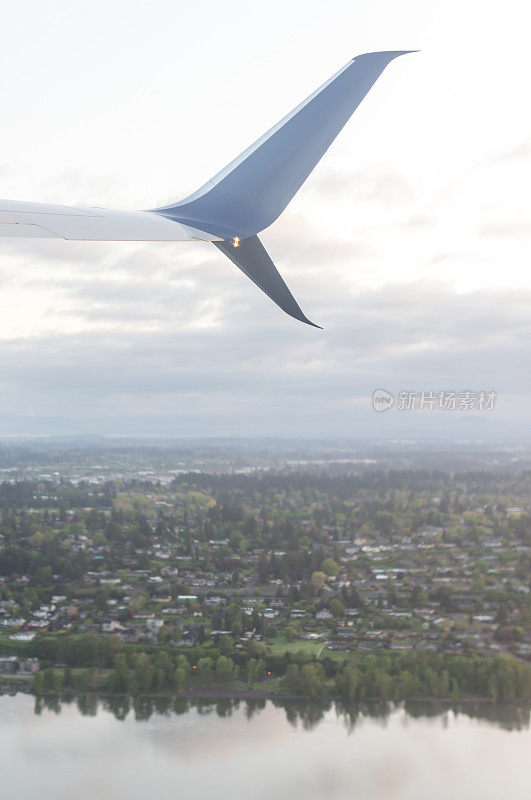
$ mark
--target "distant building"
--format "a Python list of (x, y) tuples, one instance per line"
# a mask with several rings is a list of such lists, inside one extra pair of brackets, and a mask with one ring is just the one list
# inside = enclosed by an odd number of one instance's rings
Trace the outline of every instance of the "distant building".
[(28, 674), (33, 674), (39, 670), (39, 662), (37, 658), (21, 658), (18, 656), (12, 656), (0, 655), (0, 673), (6, 673), (13, 674), (17, 673)]
[(18, 671), (18, 662), (19, 660), (17, 656), (0, 656), (0, 672), (5, 673), (14, 673)]

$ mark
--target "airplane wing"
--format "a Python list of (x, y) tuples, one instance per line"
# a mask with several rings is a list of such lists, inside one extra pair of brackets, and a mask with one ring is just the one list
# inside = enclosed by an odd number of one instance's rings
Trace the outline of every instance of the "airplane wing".
[(364, 54), (354, 58), (219, 173), (189, 197), (175, 204), (155, 209), (158, 213), (212, 233), (224, 239), (250, 237), (259, 233), (275, 221), (299, 189), (388, 64), (397, 57), (413, 51), (387, 51)]
[(413, 51), (386, 51), (363, 54), (354, 58), (219, 173), (189, 197), (175, 204), (156, 209), (157, 213), (218, 236), (223, 242), (214, 243), (283, 310), (300, 321), (313, 325), (303, 314), (257, 236), (277, 219), (309, 175), (388, 64), (397, 57)]
[(26, 238), (57, 238), (70, 240), (117, 241), (190, 241), (194, 240), (211, 241), (215, 238), (211, 234), (196, 230), (188, 225), (172, 220), (150, 211), (121, 211), (99, 208), (84, 208), (4, 200), (0, 200), (0, 239), (7, 237)]
[(397, 57), (412, 51), (385, 51), (365, 54), (354, 58), (232, 162), (192, 195), (171, 205), (145, 211), (120, 211), (98, 208), (81, 208), (0, 200), (0, 237), (58, 238), (74, 240), (119, 241), (211, 241), (286, 313), (303, 322), (313, 325), (302, 312), (257, 236), (263, 230), (275, 221), (296, 193), (388, 64)]

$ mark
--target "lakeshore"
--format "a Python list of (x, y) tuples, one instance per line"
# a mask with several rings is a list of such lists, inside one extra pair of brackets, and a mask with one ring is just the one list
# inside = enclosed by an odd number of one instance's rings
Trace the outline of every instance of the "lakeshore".
[[(179, 692), (164, 691), (134, 694), (118, 694), (99, 691), (78, 692), (72, 689), (37, 693), (32, 686), (31, 680), (26, 678), (10, 679), (3, 678), (0, 682), (0, 696), (21, 694), (33, 696), (38, 701), (55, 700), (65, 700), (69, 702), (83, 698), (93, 698), (99, 700), (126, 700), (131, 703), (138, 701), (158, 701), (162, 700), (170, 702), (205, 700), (215, 702), (219, 700), (239, 701), (254, 701), (291, 702), (323, 704), (344, 703), (345, 699), (338, 696), (318, 696), (310, 699), (300, 694), (257, 688), (250, 689), (242, 686), (221, 685), (217, 684), (195, 687)], [(364, 698), (363, 705), (394, 705), (421, 704), (427, 708), (431, 707), (436, 710), (441, 708), (452, 709), (483, 706), (493, 709), (531, 709), (531, 702), (527, 700), (518, 700), (493, 702), (490, 698), (482, 696), (461, 697), (458, 701), (450, 697), (408, 697), (395, 701), (387, 701), (376, 696)]]

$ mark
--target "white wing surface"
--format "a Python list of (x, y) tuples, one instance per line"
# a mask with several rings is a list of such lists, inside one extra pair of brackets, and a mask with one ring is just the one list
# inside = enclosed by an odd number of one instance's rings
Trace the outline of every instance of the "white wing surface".
[(10, 237), (25, 238), (58, 238), (70, 240), (117, 241), (190, 241), (194, 240), (213, 241), (216, 237), (150, 211), (123, 211), (98, 208), (82, 208), (5, 200), (0, 200), (0, 238)]

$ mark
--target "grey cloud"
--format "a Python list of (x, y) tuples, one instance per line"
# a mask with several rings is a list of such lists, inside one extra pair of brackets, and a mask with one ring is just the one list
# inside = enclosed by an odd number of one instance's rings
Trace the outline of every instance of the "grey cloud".
[[(204, 431), (233, 432), (242, 425), (247, 432), (285, 433), (288, 428), (313, 430), (320, 425), (337, 435), (361, 421), (352, 401), (368, 396), (379, 385), (391, 390), (496, 389), (500, 394), (529, 395), (531, 379), (521, 365), (529, 358), (531, 292), (476, 292), (458, 296), (448, 285), (425, 282), (396, 285), (346, 296), (341, 304), (331, 296), (324, 296), (318, 316), (328, 325), (324, 332), (315, 332), (291, 321), (272, 308), (266, 313), (257, 294), (222, 305), (217, 324), (206, 329), (180, 328), (169, 322), (160, 330), (105, 330), (6, 342), (0, 347), (3, 369), (4, 414), (22, 412), (77, 420), (82, 429), (128, 431), (132, 420), (143, 420), (144, 432), (159, 430), (159, 420), (173, 419), (172, 430), (198, 434)], [(200, 307), (200, 297), (194, 298), (191, 312)], [(238, 299), (239, 287), (230, 288)]]

